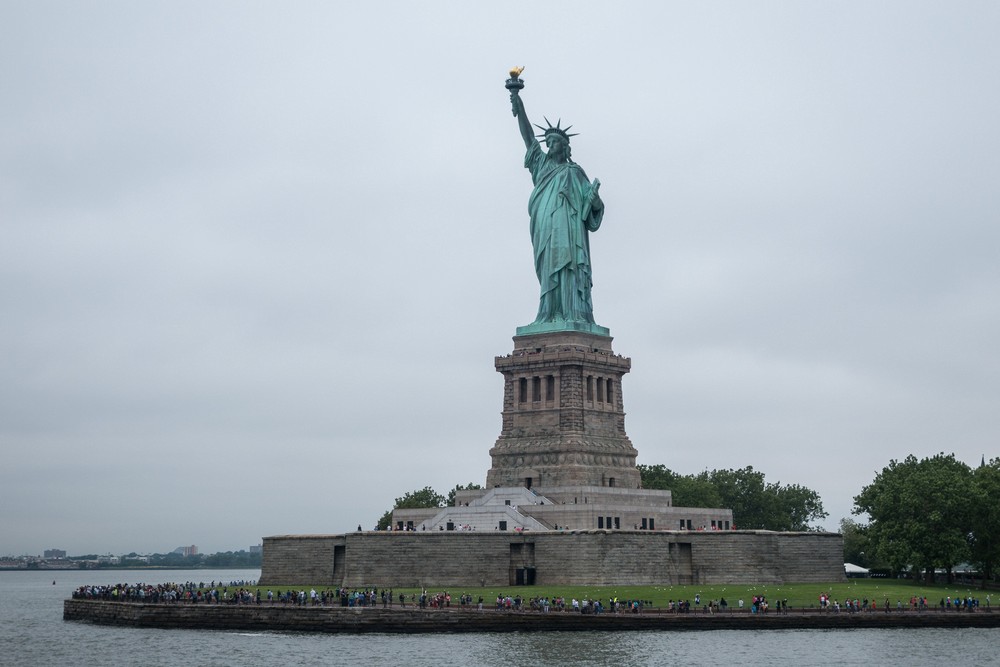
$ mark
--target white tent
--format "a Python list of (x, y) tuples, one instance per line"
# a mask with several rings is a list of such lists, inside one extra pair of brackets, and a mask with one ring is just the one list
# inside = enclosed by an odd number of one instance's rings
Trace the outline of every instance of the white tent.
[(865, 577), (869, 576), (869, 569), (850, 563), (845, 563), (844, 566), (845, 572), (848, 577)]

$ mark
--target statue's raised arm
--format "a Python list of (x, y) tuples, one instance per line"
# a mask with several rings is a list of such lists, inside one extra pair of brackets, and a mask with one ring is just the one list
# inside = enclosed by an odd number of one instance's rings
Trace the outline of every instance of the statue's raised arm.
[(519, 93), (523, 86), (523, 82), (518, 78), (524, 67), (515, 67), (510, 70), (511, 78), (507, 80), (506, 86), (510, 92), (510, 98), (512, 106), (512, 113), (518, 120), (519, 129), (526, 147), (528, 149), (535, 140), (533, 130), (525, 112), (524, 104), (520, 97)]
[(523, 102), (517, 90), (511, 90), (511, 101), (514, 114), (517, 117), (519, 129), (526, 148), (529, 148), (535, 140), (533, 131), (525, 111)]

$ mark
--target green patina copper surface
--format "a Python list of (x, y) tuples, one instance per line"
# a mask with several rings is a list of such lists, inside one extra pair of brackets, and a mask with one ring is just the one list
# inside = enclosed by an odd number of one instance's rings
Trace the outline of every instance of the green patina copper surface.
[(529, 200), (530, 232), (534, 253), (534, 264), (541, 291), (537, 316), (532, 324), (517, 328), (517, 335), (563, 331), (580, 331), (607, 336), (610, 330), (595, 323), (591, 296), (592, 274), (589, 234), (599, 228), (603, 218), (604, 206), (599, 194), (600, 182), (596, 179), (590, 183), (583, 169), (571, 160), (568, 129), (547, 122), (548, 127), (536, 126), (542, 129), (547, 151), (543, 151), (528, 119), (520, 95), (523, 82), (513, 77), (507, 82), (514, 114), (527, 150), (524, 163), (531, 175), (534, 187)]
[(602, 336), (610, 336), (610, 329), (592, 322), (587, 322), (571, 321), (559, 319), (542, 322), (537, 321), (532, 324), (516, 327), (516, 336), (563, 331), (577, 331), (589, 333)]

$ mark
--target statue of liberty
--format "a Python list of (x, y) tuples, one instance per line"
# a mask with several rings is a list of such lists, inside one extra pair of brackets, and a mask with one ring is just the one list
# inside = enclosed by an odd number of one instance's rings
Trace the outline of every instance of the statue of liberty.
[[(599, 194), (600, 183), (596, 178), (591, 184), (582, 168), (571, 160), (569, 126), (561, 129), (561, 120), (554, 126), (546, 119), (547, 127), (536, 125), (543, 132), (535, 137), (519, 93), (524, 84), (517, 77), (519, 70), (512, 70), (507, 86), (511, 93), (512, 111), (517, 118), (520, 132), (527, 150), (524, 163), (531, 174), (534, 187), (529, 199), (530, 232), (534, 253), (534, 264), (541, 291), (537, 316), (533, 324), (517, 329), (517, 335), (566, 330), (583, 331), (606, 336), (609, 330), (595, 324), (591, 297), (592, 275), (589, 241), (589, 233), (599, 229), (603, 217), (604, 206)], [(542, 152), (538, 138), (544, 139), (548, 151)]]

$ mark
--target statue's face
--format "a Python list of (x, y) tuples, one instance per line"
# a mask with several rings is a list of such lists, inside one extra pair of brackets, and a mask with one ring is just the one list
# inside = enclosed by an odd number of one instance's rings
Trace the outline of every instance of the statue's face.
[(546, 143), (549, 156), (556, 158), (560, 158), (565, 157), (568, 143), (562, 136), (553, 133), (546, 136)]

